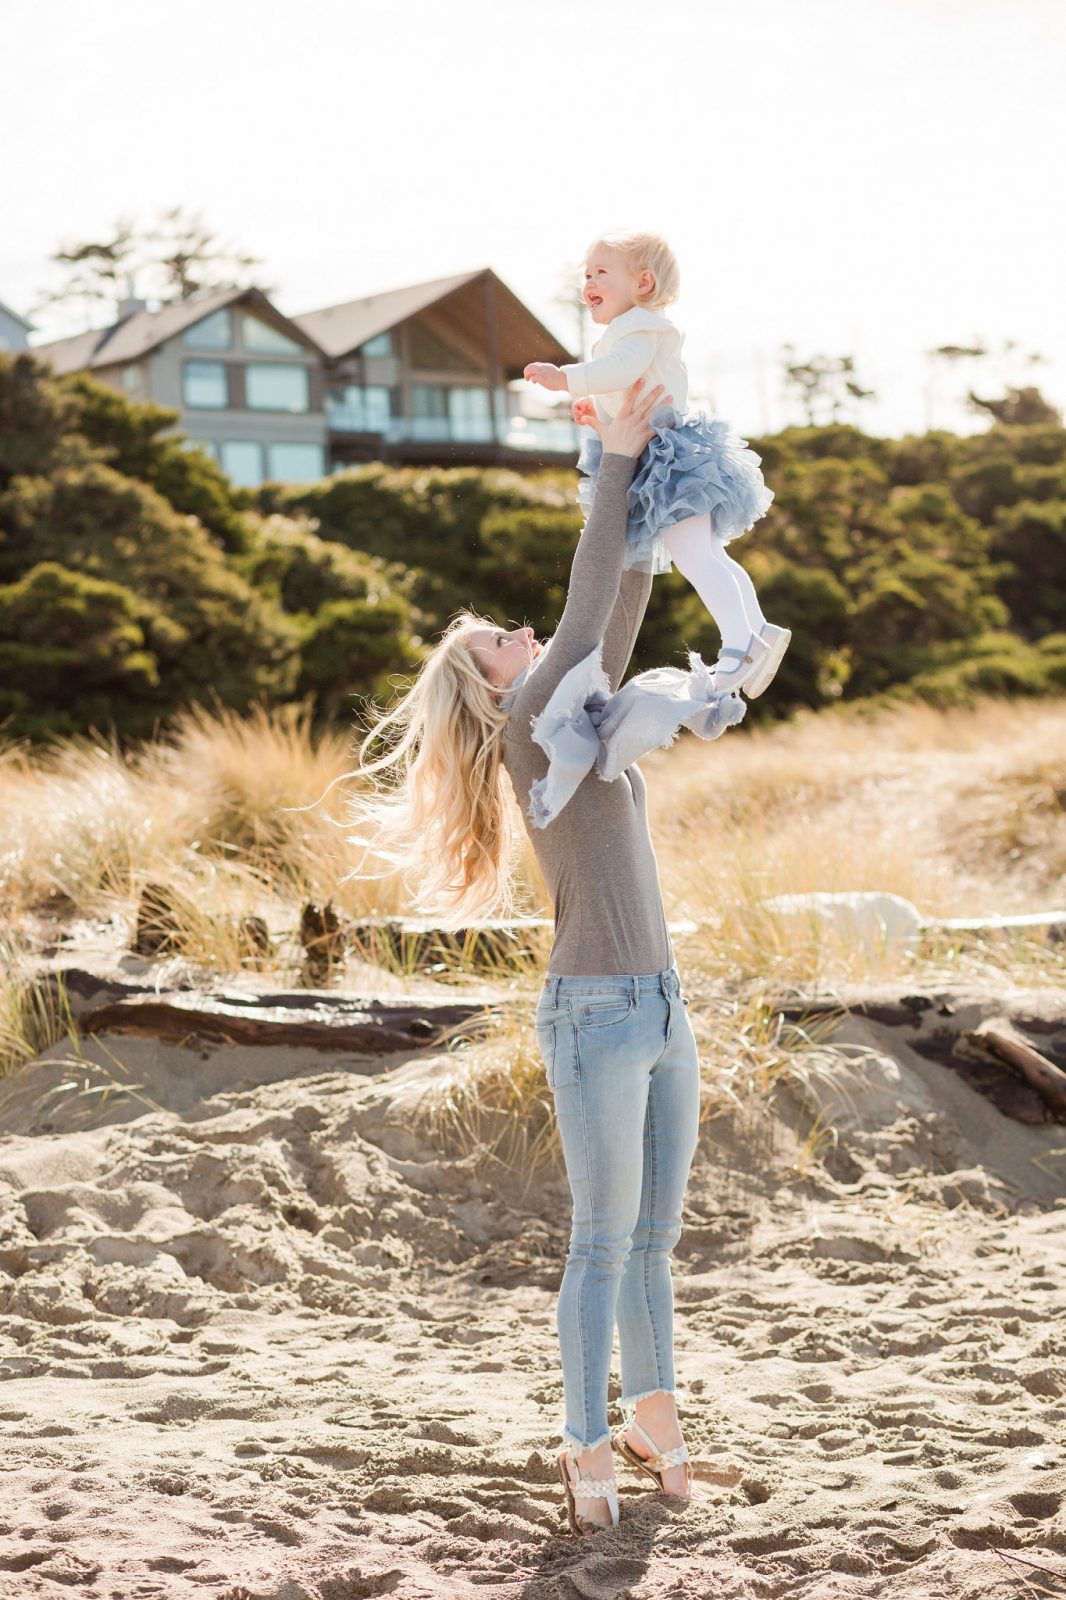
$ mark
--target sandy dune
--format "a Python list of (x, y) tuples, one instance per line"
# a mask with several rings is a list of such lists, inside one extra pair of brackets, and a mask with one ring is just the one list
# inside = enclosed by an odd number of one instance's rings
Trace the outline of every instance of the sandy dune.
[[(45, 1057), (0, 1088), (0, 1435), (0, 1596), (113, 1600), (353, 1600), (362, 1596), (653, 1597), (1016, 1597), (1027, 1593), (1017, 1573), (1066, 1595), (1066, 1127), (1010, 1122), (953, 1074), (873, 1022), (850, 1022), (841, 1035), (874, 1051), (836, 1115), (843, 1128), (838, 1149), (800, 1177), (811, 1110), (790, 1102), (705, 1125), (676, 1267), (680, 1401), (704, 1499), (684, 1508), (621, 1473), (622, 1527), (585, 1541), (568, 1538), (553, 1454), (562, 1402), (553, 1313), (570, 1212), (559, 1170), (519, 1183), (473, 1162), (447, 1159), (411, 1130), (413, 1100), (449, 1063), (442, 1055), (376, 1058), (166, 1046), (120, 1036), (86, 1041), (90, 1060), (119, 1059), (150, 1101), (52, 1092), (70, 1070)], [(1061, 1575), (1006, 1563), (996, 1548)], [(1042, 999), (1066, 1018), (1066, 993)]]

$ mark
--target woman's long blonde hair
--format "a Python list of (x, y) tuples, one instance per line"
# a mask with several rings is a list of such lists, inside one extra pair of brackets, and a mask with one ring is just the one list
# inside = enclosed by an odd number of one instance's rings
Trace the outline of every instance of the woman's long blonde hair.
[[(346, 796), (347, 821), (360, 830), (347, 841), (363, 848), (361, 862), (341, 881), (385, 875), (361, 870), (369, 854), (385, 864), (385, 872), (400, 874), (412, 895), (413, 909), (439, 917), (441, 927), (457, 928), (474, 919), (513, 912), (515, 848), (520, 819), (502, 768), (502, 735), (509, 717), (465, 642), (472, 630), (497, 624), (468, 610), (454, 617), (398, 702), (371, 717), (372, 725), (358, 748), (358, 766), (347, 776), (365, 779), (365, 787)], [(388, 748), (375, 755), (383, 740)]]

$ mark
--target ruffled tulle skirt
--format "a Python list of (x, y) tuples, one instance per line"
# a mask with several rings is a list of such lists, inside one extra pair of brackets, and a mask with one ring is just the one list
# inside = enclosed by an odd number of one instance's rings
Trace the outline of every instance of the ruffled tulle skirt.
[[(624, 566), (659, 573), (670, 570), (672, 562), (662, 535), (663, 530), (697, 515), (710, 514), (714, 533), (724, 544), (741, 535), (765, 514), (773, 499), (760, 471), (760, 459), (723, 419), (710, 419), (701, 411), (680, 420), (670, 407), (650, 420), (656, 434), (642, 453), (628, 493), (629, 513)], [(587, 518), (593, 499), (602, 451), (601, 439), (595, 434), (583, 443), (578, 461), (579, 477), (578, 502)]]

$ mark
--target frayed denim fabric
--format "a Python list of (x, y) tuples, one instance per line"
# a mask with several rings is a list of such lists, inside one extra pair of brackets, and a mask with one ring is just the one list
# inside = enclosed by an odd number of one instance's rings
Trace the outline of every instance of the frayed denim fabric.
[(535, 1014), (538, 1042), (552, 1093), (574, 1207), (570, 1244), (557, 1306), (557, 1323), (564, 1382), (563, 1441), (579, 1451), (608, 1439), (607, 1394), (615, 1324), (618, 1328), (623, 1412), (632, 1411), (637, 1400), (660, 1390), (675, 1394), (671, 1253), (681, 1234), (683, 1199), (698, 1137), (700, 1091), (697, 1051), (676, 966), (654, 975), (547, 978)]
[(531, 786), (528, 814), (535, 827), (544, 828), (558, 816), (586, 776), (594, 769), (604, 781), (611, 782), (652, 749), (670, 747), (683, 726), (706, 740), (713, 740), (743, 719), (747, 705), (738, 692), (715, 693), (713, 674), (696, 652), (689, 652), (689, 669), (662, 667), (638, 674), (613, 695), (602, 665), (600, 645), (563, 676), (542, 712), (532, 723), (531, 738), (549, 756), (548, 772)]

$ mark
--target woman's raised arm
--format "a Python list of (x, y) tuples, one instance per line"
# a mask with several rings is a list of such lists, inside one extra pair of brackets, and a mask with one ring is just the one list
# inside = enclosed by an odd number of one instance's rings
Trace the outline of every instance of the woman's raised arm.
[(643, 380), (635, 381), (618, 415), (601, 430), (603, 448), (593, 505), (575, 550), (566, 604), (548, 653), (521, 687), (512, 706), (512, 720), (516, 726), (528, 726), (528, 718), (539, 713), (564, 675), (603, 641), (618, 596), (624, 558), (629, 488), (639, 455), (653, 434), (646, 420), (663, 399), (662, 385), (643, 395)]

